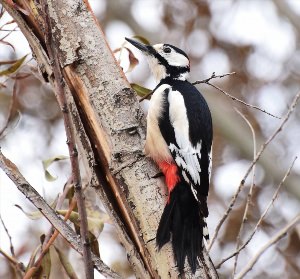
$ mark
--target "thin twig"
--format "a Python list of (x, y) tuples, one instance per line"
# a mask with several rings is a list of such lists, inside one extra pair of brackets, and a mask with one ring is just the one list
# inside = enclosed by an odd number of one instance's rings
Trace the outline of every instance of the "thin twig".
[[(22, 175), (18, 169), (16, 165), (3, 155), (0, 147), (0, 167), (6, 174), (14, 183), (18, 189), (34, 206), (40, 210), (40, 211), (46, 218), (60, 233), (75, 250), (81, 254), (83, 253), (83, 249), (80, 238), (70, 227), (66, 222), (61, 219), (51, 207), (40, 195), (26, 180)], [(100, 260), (101, 259), (94, 254), (92, 254), (92, 260), (97, 270), (105, 276), (112, 278), (121, 278)]]
[(225, 262), (236, 255), (247, 246), (252, 239), (254, 235), (258, 230), (269, 210), (274, 203), (283, 184), (290, 174), (295, 162), (297, 159), (297, 157), (295, 157), (295, 158), (285, 174), (282, 180), (279, 184), (276, 190), (273, 195), (271, 200), (265, 210), (261, 216), (252, 232), (242, 246), (241, 246), (234, 252), (225, 258), (219, 263), (216, 265), (216, 269), (219, 269), (224, 262)]
[(12, 32), (17, 31), (19, 30), (15, 30), (19, 27), (17, 25), (13, 30), (9, 30), (7, 34), (0, 39), (0, 41), (2, 41), (8, 37)]
[[(250, 204), (252, 197), (253, 191), (255, 184), (255, 168), (256, 166), (254, 164), (252, 171), (252, 181), (248, 194), (246, 203), (242, 220), (240, 228), (238, 234), (236, 242), (236, 250), (238, 250), (241, 243), (241, 236), (244, 226), (245, 222), (247, 221), (247, 217)], [(249, 127), (252, 133), (253, 143), (253, 158), (254, 160), (257, 151), (256, 136), (255, 131), (249, 120), (238, 110), (236, 108), (237, 113), (243, 118)], [(232, 278), (234, 277), (236, 270), (238, 259), (239, 253), (237, 253), (235, 257), (234, 265), (232, 274)]]
[(15, 259), (15, 257), (14, 247), (12, 243), (12, 238), (3, 220), (1, 214), (0, 216), (0, 220), (5, 231), (9, 239), (10, 244), (10, 248), (11, 254)]
[(288, 231), (294, 227), (300, 220), (300, 214), (297, 215), (297, 216), (282, 229), (262, 247), (259, 250), (255, 255), (248, 263), (244, 268), (235, 278), (235, 279), (239, 279), (244, 278), (245, 275), (252, 269), (254, 265), (258, 260), (263, 253), (271, 246), (277, 242), (286, 235)]
[[(236, 74), (236, 72), (233, 72), (220, 75), (215, 75), (215, 72), (213, 72), (211, 76), (211, 77), (201, 80), (193, 82), (192, 84), (195, 85), (204, 83), (208, 84), (209, 81), (216, 78), (221, 78), (232, 75)], [(150, 91), (150, 92), (141, 98), (139, 99), (139, 103), (140, 102), (146, 99), (154, 93), (154, 91)]]
[(217, 78), (222, 78), (228, 76), (237, 74), (235, 73), (237, 72), (232, 72), (220, 75), (215, 75), (215, 72), (213, 72), (211, 76), (211, 77), (201, 80), (193, 82), (192, 84), (195, 85), (205, 83), (207, 84), (210, 80)]
[(45, 40), (49, 57), (53, 64), (53, 70), (58, 101), (60, 105), (63, 115), (64, 124), (66, 132), (68, 146), (70, 157), (72, 171), (72, 175), (77, 203), (80, 220), (80, 231), (83, 250), (83, 257), (86, 279), (93, 279), (94, 275), (93, 266), (91, 258), (91, 245), (89, 239), (87, 216), (84, 200), (84, 195), (82, 189), (78, 157), (78, 153), (76, 145), (71, 116), (68, 108), (64, 86), (64, 82), (59, 60), (59, 56), (56, 50), (57, 50), (51, 31), (52, 29), (51, 21), (49, 13), (48, 3), (44, 0), (42, 2), (45, 24)]
[[(50, 248), (51, 247), (58, 236), (59, 235), (59, 231), (57, 230), (56, 229), (50, 238), (47, 242), (48, 243), (43, 244), (42, 251), (39, 257), (35, 262), (31, 268), (27, 270), (26, 274), (24, 275), (23, 279), (28, 279), (32, 278), (35, 273), (41, 265), (44, 257), (46, 255)], [(64, 221), (67, 221), (69, 218), (76, 205), (76, 200), (73, 198), (70, 205), (68, 210), (65, 216), (64, 217)]]
[(7, 253), (0, 248), (0, 254), (1, 254), (15, 267), (16, 267), (21, 274), (22, 275), (24, 274), (25, 268), (24, 264), (22, 262), (18, 262), (18, 260), (13, 256), (8, 255)]
[(154, 93), (153, 89), (152, 91), (151, 91), (147, 94), (139, 99), (139, 102), (141, 102), (146, 99)]
[(193, 85), (202, 84), (204, 83), (205, 84), (209, 85), (218, 90), (228, 97), (235, 101), (237, 101), (248, 107), (256, 109), (269, 115), (276, 118), (281, 119), (281, 118), (270, 113), (265, 110), (253, 105), (247, 103), (233, 96), (227, 92), (215, 85), (210, 83), (210, 80), (216, 78), (222, 78), (227, 76), (236, 74), (236, 72), (233, 72), (221, 75), (215, 75), (215, 72), (213, 72), (210, 78), (204, 79), (205, 80), (196, 81), (192, 83)]
[(279, 117), (268, 112), (266, 110), (254, 105), (249, 104), (244, 101), (237, 98), (233, 96), (219, 87), (209, 82), (206, 82), (207, 85), (209, 85), (218, 90), (228, 97), (235, 101), (239, 102), (244, 105), (251, 108), (256, 109), (273, 117), (279, 119), (281, 119), (281, 117)]
[(217, 226), (211, 241), (210, 242), (207, 250), (210, 251), (211, 248), (218, 234), (221, 227), (227, 218), (233, 207), (236, 201), (239, 194), (245, 183), (245, 181), (250, 173), (253, 167), (257, 162), (264, 151), (269, 144), (279, 133), (283, 128), (287, 121), (289, 120), (290, 116), (294, 110), (300, 98), (300, 92), (298, 92), (294, 98), (287, 112), (282, 121), (278, 127), (265, 143), (262, 144), (260, 149), (255, 158), (250, 165), (241, 181), (239, 186), (236, 192), (232, 198), (228, 207), (223, 216), (219, 222)]
[(12, 99), (10, 104), (9, 111), (6, 121), (3, 127), (0, 131), (0, 139), (3, 135), (3, 134), (9, 125), (9, 124), (12, 119), (14, 115), (16, 110), (15, 109), (17, 97), (17, 86), (18, 78), (17, 80), (18, 74), (14, 83), (13, 90)]
[[(63, 193), (59, 195), (55, 209), (57, 209), (55, 210), (61, 209), (62, 206), (64, 201), (65, 201), (66, 195), (67, 195), (70, 188), (72, 184), (72, 177), (70, 177), (66, 183), (65, 182)], [(49, 230), (49, 231), (45, 237), (42, 247), (43, 248), (45, 248), (45, 246), (48, 242), (49, 240), (52, 236), (54, 232), (55, 228), (52, 226)]]
[[(193, 85), (202, 84), (206, 84), (218, 90), (231, 99), (235, 101), (239, 102), (244, 105), (251, 108), (256, 109), (273, 117), (279, 119), (281, 119), (281, 117), (279, 117), (268, 112), (266, 110), (254, 105), (249, 104), (244, 101), (237, 98), (233, 96), (219, 87), (209, 82), (213, 79), (220, 78), (222, 78), (228, 76), (235, 75), (236, 73), (237, 72), (233, 72), (220, 75), (215, 75), (215, 72), (213, 72), (211, 76), (211, 77), (205, 79), (192, 82)], [(150, 92), (141, 98), (140, 97), (139, 102), (141, 102), (146, 99), (154, 93), (154, 91), (150, 91)]]

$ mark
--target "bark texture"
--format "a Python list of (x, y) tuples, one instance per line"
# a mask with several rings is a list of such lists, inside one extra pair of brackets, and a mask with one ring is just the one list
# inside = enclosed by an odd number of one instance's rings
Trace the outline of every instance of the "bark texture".
[[(143, 155), (143, 148), (145, 136), (145, 119), (135, 94), (128, 83), (106, 42), (102, 32), (86, 4), (79, 0), (47, 0), (54, 38), (67, 87), (70, 93), (68, 97), (76, 131), (77, 142), (83, 158), (86, 164), (96, 190), (114, 221), (122, 243), (127, 251), (129, 259), (138, 278), (178, 278), (178, 272), (174, 262), (170, 244), (164, 246), (162, 250), (158, 252), (155, 245), (155, 238), (157, 226), (166, 200), (166, 190), (162, 180), (152, 178), (158, 171), (155, 165)], [(48, 57), (43, 47), (42, 24), (40, 10), (32, 11), (29, 17), (22, 16), (16, 11), (0, 0), (17, 22), (28, 40), (42, 72), (52, 81), (52, 72)], [(187, 269), (186, 278), (217, 278), (217, 274), (207, 254), (202, 259), (202, 265), (193, 277)], [(25, 1), (19, 0), (17, 4), (24, 5)], [(39, 8), (38, 0), (33, 2)]]

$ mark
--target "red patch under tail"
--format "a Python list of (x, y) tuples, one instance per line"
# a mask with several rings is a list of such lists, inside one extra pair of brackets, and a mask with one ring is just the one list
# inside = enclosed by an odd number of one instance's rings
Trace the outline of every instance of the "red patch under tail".
[(176, 185), (180, 180), (180, 178), (178, 174), (178, 168), (176, 164), (174, 163), (169, 163), (164, 161), (162, 162), (158, 162), (159, 167), (163, 173), (165, 177), (166, 184), (168, 189), (169, 195)]

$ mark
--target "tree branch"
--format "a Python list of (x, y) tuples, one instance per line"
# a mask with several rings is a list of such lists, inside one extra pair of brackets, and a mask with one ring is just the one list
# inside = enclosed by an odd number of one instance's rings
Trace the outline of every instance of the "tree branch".
[(65, 86), (59, 60), (59, 55), (57, 51), (57, 47), (54, 42), (52, 32), (51, 33), (52, 27), (49, 12), (48, 3), (44, 0), (42, 0), (42, 6), (44, 19), (45, 41), (49, 57), (53, 64), (53, 70), (57, 97), (63, 116), (64, 124), (66, 132), (67, 142), (70, 157), (73, 183), (74, 183), (75, 195), (77, 202), (78, 210), (80, 218), (80, 231), (83, 250), (83, 257), (86, 279), (94, 279), (94, 274), (91, 256), (91, 247), (88, 234), (87, 214), (84, 202), (84, 195), (82, 191), (82, 186), (78, 159), (78, 155), (73, 128), (72, 121), (67, 104), (64, 86)]
[(253, 267), (263, 253), (271, 246), (277, 242), (286, 235), (286, 233), (296, 225), (300, 220), (300, 214), (299, 214), (282, 229), (262, 247), (259, 250), (255, 255), (248, 263), (244, 268), (235, 278), (236, 279), (242, 279)]
[(237, 250), (225, 258), (219, 263), (216, 265), (216, 269), (219, 269), (224, 262), (225, 262), (236, 255), (247, 246), (262, 223), (269, 210), (274, 203), (282, 186), (290, 174), (291, 171), (297, 158), (296, 156), (295, 158), (285, 174), (282, 180), (279, 184), (276, 190), (273, 195), (271, 200), (265, 210), (261, 216), (252, 232), (244, 243), (244, 244), (240, 246)]
[[(0, 167), (6, 174), (14, 183), (20, 192), (37, 208), (60, 233), (75, 250), (82, 254), (83, 252), (82, 248), (81, 241), (76, 234), (56, 213), (39, 194), (26, 180), (19, 171), (15, 164), (12, 163), (9, 159), (5, 157), (0, 148)], [(97, 270), (105, 276), (113, 278), (121, 278), (102, 262), (97, 256), (93, 254), (92, 259)]]
[(2, 254), (4, 258), (8, 259), (7, 260), (12, 266), (16, 268), (20, 275), (21, 276), (23, 276), (25, 269), (26, 269), (23, 263), (18, 261), (15, 257), (16, 256), (11, 256), (9, 255), (4, 251), (0, 248), (0, 254)]
[[(43, 259), (58, 236), (59, 235), (59, 231), (57, 230), (55, 230), (49, 239), (46, 243), (43, 243), (41, 254), (40, 254), (38, 259), (35, 262), (30, 269), (28, 269), (23, 279), (28, 279), (32, 278), (32, 277), (41, 265)], [(72, 212), (76, 205), (76, 201), (75, 198), (73, 198), (70, 205), (68, 210), (65, 216), (64, 217), (64, 221), (68, 220)]]
[(234, 206), (238, 196), (245, 183), (245, 181), (249, 175), (252, 169), (259, 159), (266, 148), (269, 144), (282, 130), (284, 126), (289, 119), (294, 110), (298, 103), (300, 98), (300, 92), (298, 92), (294, 98), (287, 112), (282, 121), (278, 127), (268, 139), (262, 145), (255, 158), (250, 165), (241, 181), (239, 186), (236, 192), (232, 198), (228, 207), (223, 216), (217, 225), (216, 229), (208, 247), (209, 252), (218, 234), (220, 229), (227, 218), (233, 207)]
[(276, 116), (257, 106), (252, 105), (245, 102), (233, 96), (219, 87), (211, 83), (210, 82), (211, 79), (218, 78), (223, 78), (223, 77), (236, 74), (236, 72), (233, 72), (221, 75), (215, 75), (215, 72), (213, 72), (212, 76), (209, 78), (202, 80), (193, 82), (192, 84), (194, 85), (203, 83), (208, 85), (216, 89), (221, 92), (226, 96), (235, 101), (239, 102), (244, 105), (248, 107), (256, 109), (260, 111), (278, 119), (282, 119), (280, 117)]
[[(192, 84), (195, 85), (204, 83), (209, 84), (209, 81), (216, 78), (222, 78), (227, 76), (234, 75), (237, 73), (235, 72), (227, 73), (220, 75), (215, 75), (215, 72), (213, 72), (211, 76), (211, 77), (201, 80), (193, 82)], [(140, 102), (146, 99), (153, 94), (153, 91), (150, 91), (150, 92), (141, 98), (139, 99), (139, 103)], [(234, 98), (236, 97), (232, 97), (232, 96), (228, 94), (229, 97)]]
[(219, 75), (215, 75), (215, 72), (213, 72), (211, 76), (211, 77), (201, 80), (196, 81), (191, 84), (195, 85), (204, 83), (208, 84), (208, 81), (209, 83), (212, 79), (221, 78), (228, 76), (235, 75), (236, 73), (237, 72), (224, 73), (226, 74)]
[[(252, 171), (252, 181), (247, 197), (247, 199), (242, 220), (238, 234), (236, 241), (236, 249), (238, 250), (241, 240), (241, 236), (244, 226), (245, 222), (247, 221), (247, 217), (250, 204), (254, 187), (255, 185), (255, 166), (254, 164)], [(249, 120), (243, 115), (240, 111), (236, 110), (238, 113), (245, 121), (249, 127), (251, 131), (253, 140), (253, 159), (254, 159), (257, 152), (256, 136), (255, 131)], [(239, 254), (236, 254), (234, 264), (232, 275), (232, 277), (234, 277), (236, 270), (238, 259)]]
[(4, 229), (6, 233), (8, 238), (9, 238), (10, 248), (11, 255), (15, 258), (15, 256), (14, 247), (12, 242), (12, 238), (2, 218), (0, 214), (0, 220)]
[[(68, 95), (68, 99), (74, 99), (83, 128), (81, 131), (75, 125), (77, 143), (81, 142), (85, 133), (89, 142), (94, 160), (91, 171), (96, 173), (99, 186), (97, 192), (103, 199), (113, 220), (121, 220), (116, 223), (118, 233), (122, 233), (120, 239), (126, 248), (136, 276), (140, 278), (178, 278), (178, 269), (174, 261), (171, 245), (167, 245), (158, 253), (154, 240), (157, 227), (166, 199), (166, 188), (162, 180), (151, 178), (157, 171), (156, 166), (147, 158), (143, 154), (145, 134), (145, 120), (136, 97), (107, 44), (102, 31), (97, 25), (82, 0), (65, 1), (47, 0), (49, 7), (49, 15), (53, 24), (52, 32), (54, 41), (59, 52), (59, 61), (63, 70), (63, 74), (72, 95)], [(36, 26), (42, 29), (37, 18), (26, 17), (26, 22), (13, 11), (9, 10), (32, 47), (40, 67), (53, 84), (52, 64), (50, 64), (43, 48), (45, 44), (43, 36), (40, 36)], [(203, 278), (217, 278), (216, 272), (205, 249), (204, 261), (205, 267), (201, 266), (196, 272), (196, 276)], [(185, 278), (193, 278), (192, 273), (187, 269)], [(89, 154), (83, 153), (84, 160), (89, 160)], [(15, 0), (20, 3), (26, 0)], [(33, 39), (39, 37), (40, 41)], [(6, 1), (0, 0), (5, 5)]]

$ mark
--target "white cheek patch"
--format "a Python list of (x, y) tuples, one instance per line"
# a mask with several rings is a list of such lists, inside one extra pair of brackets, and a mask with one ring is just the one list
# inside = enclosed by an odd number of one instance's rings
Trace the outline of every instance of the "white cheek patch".
[(159, 64), (157, 59), (153, 57), (148, 55), (147, 58), (148, 63), (151, 70), (157, 82), (158, 82), (162, 79), (166, 77), (166, 70), (164, 66), (160, 64)]
[(168, 61), (169, 65), (179, 67), (188, 67), (189, 65), (189, 60), (183, 55), (178, 53), (174, 53), (174, 51), (173, 51), (168, 55), (164, 54), (165, 59)]

